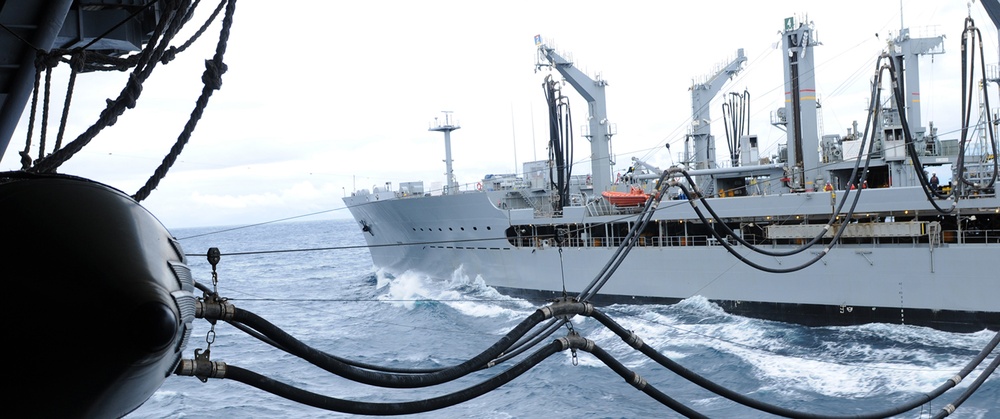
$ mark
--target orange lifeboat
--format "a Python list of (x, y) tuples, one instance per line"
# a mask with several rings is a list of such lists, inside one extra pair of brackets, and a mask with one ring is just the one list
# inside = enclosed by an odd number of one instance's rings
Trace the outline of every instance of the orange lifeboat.
[(649, 199), (650, 195), (645, 193), (642, 189), (636, 187), (632, 187), (629, 192), (609, 191), (602, 192), (602, 195), (612, 204), (619, 207), (626, 207), (639, 206), (645, 203), (645, 201)]

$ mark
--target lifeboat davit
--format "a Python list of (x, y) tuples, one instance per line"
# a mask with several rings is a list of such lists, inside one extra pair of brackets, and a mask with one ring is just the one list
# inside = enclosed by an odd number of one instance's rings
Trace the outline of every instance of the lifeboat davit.
[(629, 192), (609, 191), (602, 192), (602, 195), (612, 204), (619, 207), (628, 207), (639, 206), (645, 203), (649, 199), (650, 195), (646, 193), (640, 188), (632, 187)]

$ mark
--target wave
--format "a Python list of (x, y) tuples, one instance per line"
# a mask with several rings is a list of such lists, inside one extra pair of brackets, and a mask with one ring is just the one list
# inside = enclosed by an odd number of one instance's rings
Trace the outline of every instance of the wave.
[(384, 302), (413, 310), (422, 305), (444, 305), (465, 316), (490, 318), (503, 317), (511, 320), (523, 318), (530, 314), (536, 307), (528, 301), (505, 296), (486, 284), (481, 275), (471, 279), (464, 271), (465, 267), (461, 266), (452, 273), (451, 277), (445, 280), (438, 280), (425, 273), (409, 270), (395, 276), (382, 269), (377, 270), (376, 287), (380, 293), (377, 298)]
[[(926, 392), (936, 387), (959, 371), (994, 335), (989, 331), (967, 334), (952, 333), (914, 326), (879, 324), (839, 327), (812, 327), (748, 318), (729, 314), (703, 297), (694, 297), (673, 305), (615, 305), (602, 309), (622, 326), (636, 333), (648, 345), (680, 363), (703, 366), (702, 372), (721, 382), (738, 380), (747, 375), (758, 382), (759, 386), (750, 386), (751, 390), (781, 397), (808, 393), (826, 397), (849, 398), (887, 397), (896, 394)], [(631, 368), (647, 368), (654, 363), (602, 326), (596, 325), (587, 335)], [(597, 360), (581, 360), (581, 365), (601, 366)], [(971, 379), (962, 383), (959, 387), (967, 386)], [(970, 375), (975, 377), (981, 369)]]

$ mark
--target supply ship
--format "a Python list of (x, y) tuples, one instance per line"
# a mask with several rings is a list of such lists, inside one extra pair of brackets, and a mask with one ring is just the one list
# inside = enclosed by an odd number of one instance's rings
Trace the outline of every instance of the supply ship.
[[(761, 156), (756, 135), (740, 131), (739, 103), (723, 104), (730, 155), (717, 162), (708, 103), (747, 61), (743, 51), (701, 82), (692, 83), (692, 124), (685, 141), (685, 161), (666, 170), (634, 158), (627, 174), (614, 176), (610, 143), (615, 130), (608, 118), (604, 79), (589, 77), (538, 36), (536, 69), (551, 70), (562, 78), (546, 77), (550, 122), (549, 159), (524, 163), (519, 174), (488, 174), (473, 186), (460, 186), (453, 175), (450, 143), (452, 133), (461, 128), (449, 113), (428, 128), (445, 135), (447, 178), (443, 190), (430, 193), (420, 181), (356, 191), (343, 199), (368, 241), (374, 265), (396, 274), (411, 270), (446, 279), (459, 270), (509, 295), (530, 298), (584, 298), (601, 303), (672, 303), (700, 295), (734, 314), (813, 325), (844, 325), (877, 322), (922, 325), (945, 330), (968, 331), (1000, 328), (1000, 198), (996, 196), (997, 158), (995, 108), (980, 102), (986, 121), (962, 131), (963, 138), (945, 139), (921, 124), (919, 58), (944, 51), (944, 37), (918, 38), (903, 29), (888, 43), (873, 77), (871, 106), (864, 127), (856, 122), (846, 135), (819, 135), (813, 47), (819, 45), (814, 23), (788, 18), (781, 33), (786, 105), (772, 112), (770, 121), (788, 134), (774, 158)], [(582, 135), (590, 142), (591, 173), (572, 173), (572, 134), (562, 109), (567, 102), (560, 88), (567, 83), (588, 102), (588, 125)], [(991, 74), (971, 83), (996, 84), (994, 67)], [(593, 286), (601, 272), (609, 272), (597, 292)], [(954, 173), (950, 182), (939, 182), (937, 174)], [(627, 247), (627, 257), (609, 265)]]

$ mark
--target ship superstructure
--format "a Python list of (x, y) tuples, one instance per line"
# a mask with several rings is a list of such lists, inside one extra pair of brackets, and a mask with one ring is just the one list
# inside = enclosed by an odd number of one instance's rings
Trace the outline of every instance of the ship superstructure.
[[(970, 140), (944, 140), (921, 126), (919, 106), (919, 55), (940, 52), (940, 38), (913, 38), (904, 29), (889, 45), (874, 86), (868, 119), (845, 134), (819, 136), (813, 48), (821, 45), (812, 22), (788, 18), (781, 33), (786, 104), (772, 113), (772, 123), (786, 131), (788, 139), (773, 158), (761, 158), (755, 135), (734, 129), (725, 164), (718, 165), (706, 107), (725, 80), (739, 72), (746, 60), (742, 51), (701, 83), (692, 84), (692, 124), (682, 164), (665, 170), (636, 159), (624, 177), (612, 177), (613, 158), (609, 148), (615, 126), (608, 121), (604, 79), (586, 76), (547, 44), (538, 42), (538, 68), (551, 67), (586, 101), (592, 173), (573, 174), (566, 163), (567, 130), (550, 129), (549, 159), (525, 163), (521, 174), (486, 175), (476, 188), (437, 195), (411, 192), (423, 186), (412, 182), (403, 190), (359, 190), (344, 201), (365, 232), (375, 265), (395, 272), (411, 269), (446, 278), (459, 269), (509, 294), (532, 297), (575, 297), (618, 261), (599, 291), (585, 297), (598, 302), (674, 302), (701, 295), (733, 313), (813, 325), (831, 325), (882, 322), (925, 325), (948, 330), (1000, 329), (1000, 278), (996, 274), (1000, 252), (1000, 201), (996, 194), (996, 142), (985, 139), (975, 153), (962, 145)], [(560, 118), (561, 83), (552, 82), (546, 94), (555, 127), (573, 126)], [(938, 184), (927, 172), (942, 172), (953, 166), (953, 184)], [(616, 260), (627, 246), (627, 258)], [(994, 123), (982, 129), (997, 131)]]

